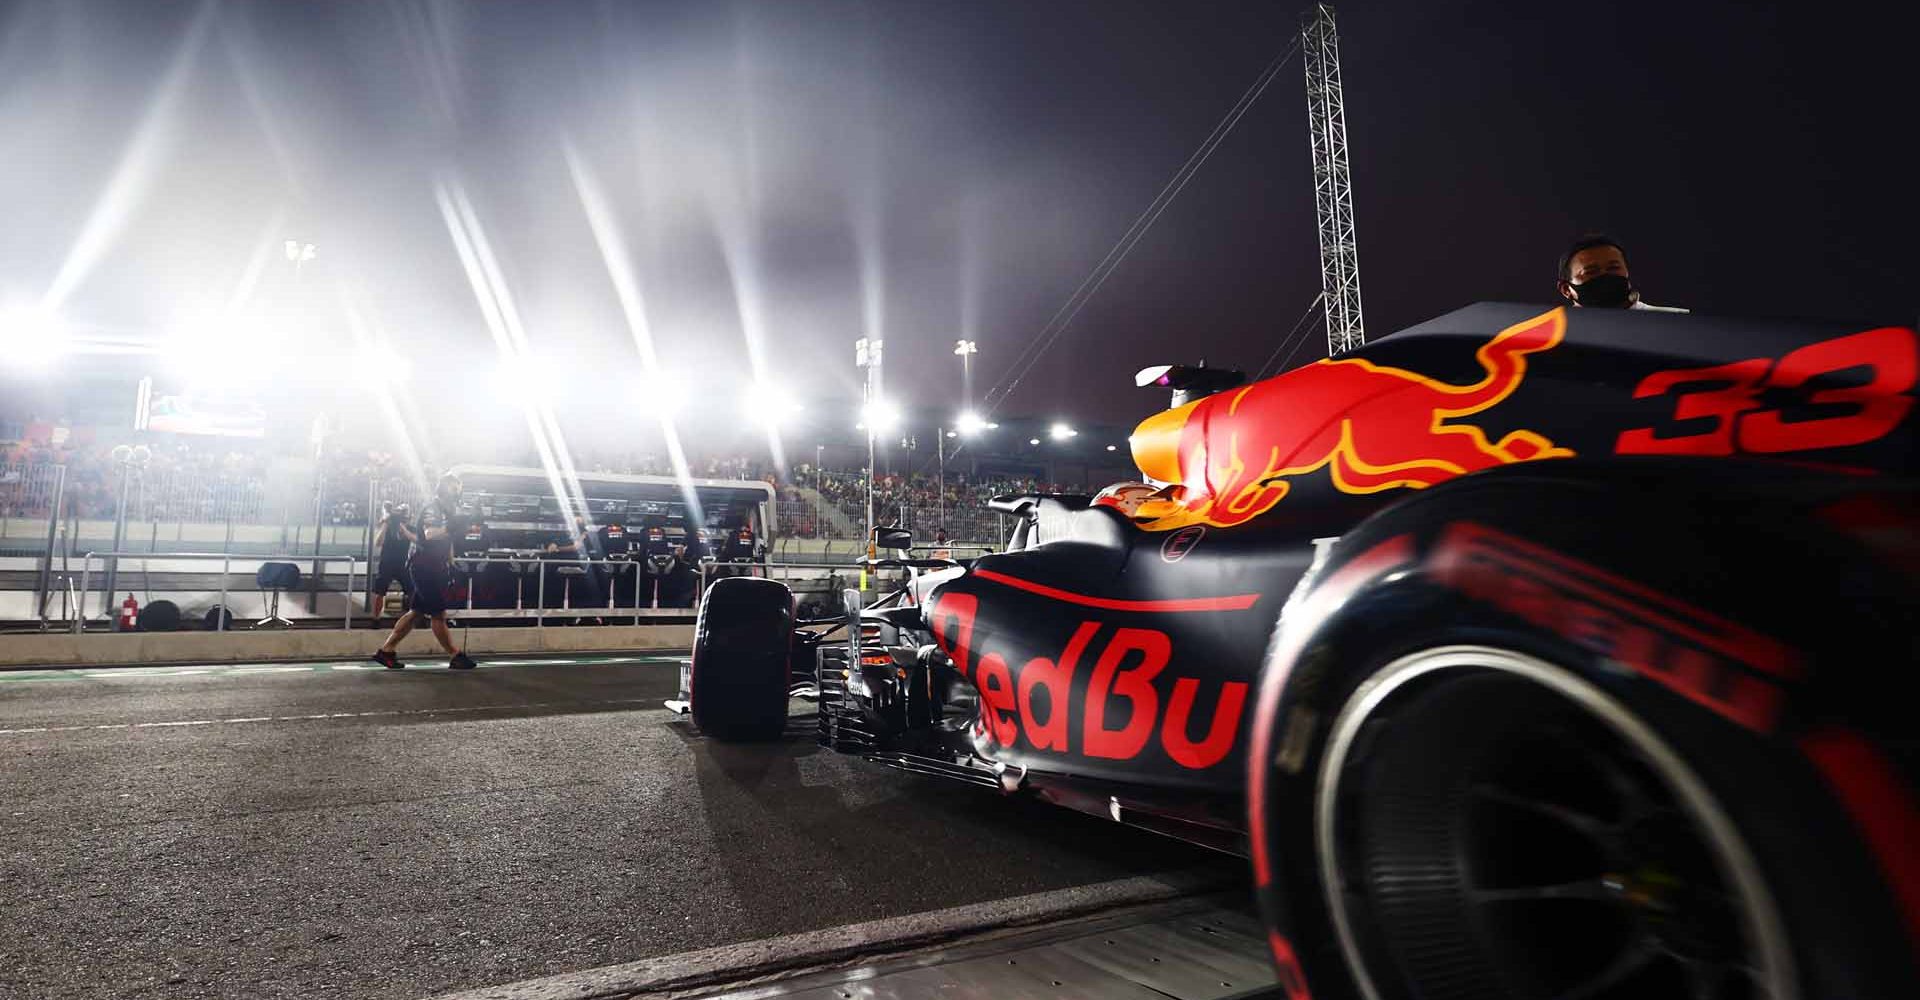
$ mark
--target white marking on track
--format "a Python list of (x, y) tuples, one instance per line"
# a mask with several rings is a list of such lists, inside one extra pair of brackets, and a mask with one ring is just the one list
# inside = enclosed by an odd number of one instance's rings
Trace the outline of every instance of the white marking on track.
[(165, 721), (153, 722), (0, 729), (0, 735), (15, 735), (67, 732), (158, 728), (194, 727), (227, 724), (250, 724), (266, 722), (288, 722), (321, 720), (443, 715), (447, 714), (551, 708), (589, 708), (599, 706), (656, 704), (656, 698), (530, 703), (470, 706), (424, 709), (329, 713), (322, 714)]

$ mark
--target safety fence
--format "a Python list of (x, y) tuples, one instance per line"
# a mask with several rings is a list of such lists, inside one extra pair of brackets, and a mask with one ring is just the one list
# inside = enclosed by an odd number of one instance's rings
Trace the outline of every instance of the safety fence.
[[(52, 620), (49, 614), (53, 596), (63, 598), (62, 618), (74, 634), (83, 633), (90, 618), (88, 607), (93, 585), (99, 580), (93, 575), (96, 562), (108, 584), (103, 593), (102, 603), (110, 606), (110, 595), (118, 591), (119, 574), (144, 574), (149, 578), (142, 589), (151, 594), (150, 578), (156, 562), (162, 563), (161, 572), (178, 571), (168, 563), (220, 563), (217, 603), (212, 605), (207, 619), (215, 632), (228, 630), (232, 617), (232, 576), (236, 563), (253, 567), (256, 575), (260, 565), (275, 563), (315, 566), (313, 579), (316, 589), (325, 579), (324, 567), (337, 563), (345, 563), (344, 586), (340, 592), (348, 596), (341, 617), (342, 628), (353, 627), (356, 561), (352, 556), (274, 555), (241, 559), (230, 553), (176, 552), (90, 552), (83, 554), (77, 576), (70, 570), (50, 575), (57, 590), (42, 590), (39, 601), (43, 624)], [(273, 618), (263, 618), (258, 624), (276, 622), (291, 625), (291, 620), (279, 616), (277, 601), (270, 606)]]
[(46, 516), (52, 510), (60, 466), (40, 463), (30, 464), (0, 464), (0, 516), (29, 518)]
[[(381, 503), (408, 504), (417, 509), (424, 497), (421, 487), (408, 476), (371, 477), (364, 469), (351, 472), (320, 469), (310, 460), (289, 459), (264, 467), (239, 470), (199, 465), (153, 465), (128, 467), (126, 485), (128, 522), (173, 523), (229, 523), (246, 526), (319, 521), (326, 524), (363, 524), (379, 518)], [(60, 480), (62, 465), (47, 463), (0, 464), (0, 517), (31, 518), (49, 516), (57, 499), (66, 515), (88, 520), (114, 517), (121, 489), (121, 471), (114, 463), (87, 462), (67, 466), (64, 487)], [(317, 505), (315, 475), (322, 474)]]
[[(335, 624), (350, 629), (378, 618), (394, 618), (400, 609), (385, 606), (394, 589), (371, 595), (369, 565), (359, 557), (289, 552), (250, 557), (225, 552), (88, 551), (79, 557), (77, 566), (47, 574), (37, 601), (42, 626), (82, 634), (93, 624), (113, 624), (117, 608), (111, 597), (123, 591), (142, 591), (151, 606), (155, 592), (200, 604), (191, 614), (211, 631), (227, 631), (238, 614), (236, 595), (261, 593), (260, 609), (266, 613), (252, 627)], [(448, 575), (454, 597), (448, 612), (458, 619), (512, 621), (544, 628), (549, 618), (633, 623), (690, 617), (703, 587), (672, 595), (662, 587), (668, 567), (646, 565), (643, 556), (588, 559), (531, 555), (521, 556), (456, 556)], [(477, 607), (478, 583), (495, 566), (515, 581), (511, 607)], [(302, 575), (288, 587), (249, 586), (270, 563), (298, 566)], [(704, 563), (687, 569), (688, 584), (705, 579), (705, 566), (723, 567), (717, 572), (766, 573), (765, 564)], [(280, 614), (280, 597), (307, 604), (309, 612), (296, 619)]]

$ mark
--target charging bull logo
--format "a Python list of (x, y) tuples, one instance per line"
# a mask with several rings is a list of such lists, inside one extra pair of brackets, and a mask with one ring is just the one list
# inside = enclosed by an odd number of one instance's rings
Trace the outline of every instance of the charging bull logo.
[(1525, 380), (1528, 356), (1554, 348), (1564, 337), (1565, 309), (1558, 309), (1505, 329), (1475, 352), (1485, 376), (1470, 385), (1456, 385), (1356, 358), (1324, 360), (1278, 377), (1219, 394), (1150, 417), (1138, 427), (1130, 442), (1138, 465), (1146, 476), (1171, 484), (1155, 499), (1139, 505), (1132, 515), (1148, 530), (1169, 530), (1197, 523), (1230, 528), (1267, 512), (1290, 492), (1289, 479), (1329, 467), (1332, 483), (1343, 492), (1362, 495), (1399, 487), (1424, 488), (1454, 477), (1508, 463), (1574, 455), (1536, 432), (1517, 429), (1493, 443), (1481, 428), (1458, 420), (1485, 411), (1510, 397)]

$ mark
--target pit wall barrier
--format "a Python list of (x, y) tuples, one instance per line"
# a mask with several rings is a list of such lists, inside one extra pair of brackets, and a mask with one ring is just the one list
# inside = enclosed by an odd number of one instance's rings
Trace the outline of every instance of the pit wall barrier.
[[(93, 666), (205, 664), (366, 659), (385, 637), (385, 631), (304, 629), (283, 631), (74, 634), (16, 634), (0, 636), (0, 669)], [(556, 653), (625, 653), (655, 651), (682, 651), (692, 647), (693, 624), (646, 624), (555, 628), (518, 628), (454, 629), (454, 641), (475, 656)], [(416, 629), (399, 647), (400, 657), (426, 663), (446, 658), (425, 627)]]
[[(112, 624), (117, 606), (111, 598), (122, 591), (143, 593), (151, 605), (156, 591), (195, 618), (216, 607), (235, 608), (234, 595), (246, 593), (255, 571), (267, 563), (287, 563), (311, 572), (297, 585), (282, 592), (290, 601), (284, 609), (277, 601), (257, 626), (286, 626), (295, 618), (311, 624), (337, 623), (342, 630), (364, 625), (372, 618), (365, 564), (352, 556), (238, 556), (224, 552), (210, 553), (84, 552), (77, 566), (47, 573), (46, 610), (27, 617), (40, 617), (43, 629), (57, 627), (79, 634)], [(452, 581), (469, 583), (465, 605), (455, 602), (448, 609), (455, 618), (530, 621), (536, 626), (594, 619), (625, 619), (632, 625), (650, 624), (649, 619), (677, 619), (694, 614), (692, 606), (658, 605), (659, 592), (644, 594), (641, 563), (624, 555), (595, 559), (529, 554), (509, 556), (456, 556), (448, 572)], [(519, 580), (513, 608), (475, 608), (471, 582), (494, 565), (506, 568)], [(214, 570), (218, 591), (155, 590), (147, 585), (154, 574), (176, 575), (193, 569)], [(605, 573), (605, 602), (574, 603), (572, 580)], [(244, 618), (229, 623), (215, 615), (208, 627), (220, 632), (244, 627)], [(562, 580), (549, 588), (549, 568)], [(582, 586), (582, 599), (594, 593), (592, 586)], [(559, 607), (550, 606), (548, 596), (559, 598)], [(308, 609), (303, 613), (297, 607), (303, 597)], [(749, 569), (761, 564), (727, 564)], [(236, 571), (243, 580), (235, 587)]]

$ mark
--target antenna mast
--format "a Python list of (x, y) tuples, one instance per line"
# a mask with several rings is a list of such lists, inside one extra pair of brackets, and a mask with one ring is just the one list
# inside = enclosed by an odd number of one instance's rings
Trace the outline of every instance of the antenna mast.
[(1334, 9), (1328, 3), (1315, 3), (1300, 21), (1323, 285), (1323, 298), (1330, 356), (1360, 346), (1365, 342), (1359, 281), (1353, 206)]

